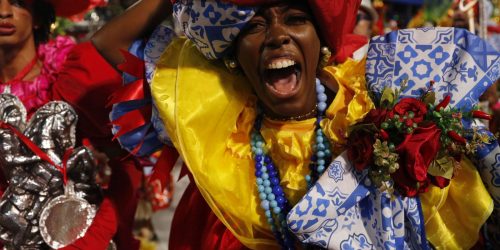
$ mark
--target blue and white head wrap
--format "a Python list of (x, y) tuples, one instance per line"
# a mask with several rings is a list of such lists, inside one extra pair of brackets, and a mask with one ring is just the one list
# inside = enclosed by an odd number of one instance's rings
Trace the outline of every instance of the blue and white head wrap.
[(246, 23), (255, 15), (257, 8), (250, 6), (241, 6), (219, 0), (180, 0), (175, 3), (173, 8), (174, 12), (174, 16), (179, 26), (187, 37), (191, 40), (203, 55), (209, 59), (218, 59), (224, 57), (227, 53), (232, 43)]

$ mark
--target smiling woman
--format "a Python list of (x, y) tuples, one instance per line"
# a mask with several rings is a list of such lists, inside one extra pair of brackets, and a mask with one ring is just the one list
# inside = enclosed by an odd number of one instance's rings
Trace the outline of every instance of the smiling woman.
[(259, 10), (239, 35), (235, 47), (235, 54), (243, 70), (264, 108), (266, 114), (270, 117), (283, 119), (300, 116), (304, 118), (309, 118), (315, 115), (315, 99), (315, 81), (320, 55), (320, 40), (315, 27), (311, 11), (303, 1), (290, 4), (279, 3)]
[[(173, 1), (174, 17), (192, 43), (181, 37), (166, 40), (168, 45), (160, 59), (156, 63), (156, 72), (150, 82), (153, 99), (158, 110), (152, 119), (164, 121), (162, 130), (166, 132), (183, 157), (193, 177), (192, 185), (185, 194), (174, 219), (170, 243), (172, 250), (181, 247), (215, 249), (233, 249), (244, 248), (263, 249), (279, 247), (295, 248), (295, 240), (283, 225), (286, 212), (305, 194), (308, 185), (312, 185), (331, 160), (334, 142), (343, 136), (341, 131), (367, 111), (371, 104), (362, 88), (355, 102), (361, 102), (358, 113), (350, 113), (350, 119), (346, 119), (346, 110), (334, 113), (327, 109), (334, 96), (333, 91), (321, 85), (318, 76), (335, 83), (335, 78), (321, 69), (325, 63), (336, 59), (341, 62), (365, 43), (365, 38), (349, 35), (355, 23), (358, 1), (329, 1), (325, 0), (303, 1), (211, 1)], [(117, 64), (122, 60), (116, 47), (128, 48), (132, 37), (143, 35), (151, 24), (148, 20), (139, 23), (133, 17), (147, 12), (166, 1), (148, 0), (140, 2), (121, 17), (97, 33), (93, 40), (99, 50), (111, 61)], [(157, 38), (172, 37), (173, 27), (153, 34), (170, 34), (151, 38), (151, 43), (146, 44), (145, 62), (154, 62)], [(359, 65), (348, 77), (362, 77), (363, 71)], [(133, 132), (120, 137), (123, 145), (129, 145)], [(115, 120), (124, 114), (117, 108), (112, 115)], [(229, 69), (213, 59), (224, 59)], [(125, 27), (136, 32), (126, 32), (118, 27)], [(156, 13), (147, 19), (160, 19)], [(153, 74), (146, 67), (146, 75)], [(275, 169), (261, 169), (266, 165)], [(198, 229), (193, 231), (193, 222)], [(327, 134), (336, 136), (333, 140)], [(142, 29), (134, 28), (143, 25)]]
[[(156, 136), (166, 144), (165, 155), (175, 156), (173, 145), (189, 170), (191, 182), (176, 211), (170, 237), (170, 248), (175, 249), (285, 249), (308, 248), (312, 244), (333, 249), (368, 249), (392, 246), (397, 249), (426, 249), (428, 245), (423, 232), (423, 219), (418, 198), (408, 199), (402, 194), (391, 195), (383, 187), (375, 191), (369, 181), (361, 183), (361, 174), (346, 167), (343, 150), (358, 143), (369, 148), (361, 152), (372, 152), (389, 157), (372, 140), (370, 133), (350, 138), (351, 146), (345, 141), (354, 125), (378, 111), (385, 116), (387, 110), (375, 110), (366, 88), (365, 60), (357, 61), (348, 57), (367, 42), (365, 37), (351, 35), (360, 0), (310, 0), (306, 1), (226, 0), (143, 0), (97, 33), (93, 40), (100, 52), (115, 65), (124, 62), (118, 48), (127, 49), (144, 60), (146, 67), (129, 55), (120, 68), (139, 78), (144, 77), (149, 86), (144, 87), (141, 81), (134, 81), (118, 92), (120, 96), (111, 114), (117, 136), (123, 145), (135, 153), (151, 150), (151, 139)], [(471, 185), (480, 189), (487, 204), (479, 207), (477, 197), (462, 207), (473, 205), (486, 214), (492, 202), (484, 188), (476, 182)], [(156, 29), (148, 39), (132, 40), (147, 33), (171, 12), (160, 11), (173, 11), (176, 27), (164, 23)], [(413, 119), (416, 113), (406, 116), (394, 116), (396, 126), (406, 126), (402, 119)], [(358, 192), (339, 192), (359, 185)], [(369, 156), (358, 153), (360, 160), (372, 160)], [(473, 227), (478, 228), (485, 220), (475, 220)], [(380, 59), (383, 51), (370, 54), (375, 58)], [(361, 125), (360, 130), (372, 131), (371, 127)], [(375, 135), (383, 139), (384, 132), (380, 129)], [(181, 30), (184, 36), (176, 36), (174, 30)], [(409, 158), (421, 157), (416, 153), (410, 153)], [(360, 229), (351, 226), (356, 219)], [(380, 47), (389, 50), (394, 47), (384, 45)], [(155, 171), (168, 171), (168, 166)], [(428, 201), (427, 208), (436, 204)], [(474, 218), (469, 212), (465, 217)]]

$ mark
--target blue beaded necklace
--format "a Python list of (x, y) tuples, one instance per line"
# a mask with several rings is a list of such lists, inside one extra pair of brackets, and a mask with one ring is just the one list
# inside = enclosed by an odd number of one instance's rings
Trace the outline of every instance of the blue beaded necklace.
[[(253, 156), (255, 163), (255, 170), (256, 182), (262, 207), (273, 234), (283, 249), (295, 249), (295, 238), (288, 229), (286, 221), (286, 216), (291, 208), (289, 203), (284, 194), (283, 189), (280, 185), (280, 175), (272, 160), (266, 151), (264, 140), (260, 132), (262, 121), (262, 115), (257, 116), (251, 136), (251, 144)], [(320, 175), (324, 172), (327, 165), (331, 160), (331, 156), (330, 145), (320, 125), (321, 120), (327, 107), (327, 96), (325, 93), (325, 87), (320, 83), (319, 79), (316, 79), (317, 105), (317, 116), (315, 132), (315, 139), (313, 147), (313, 155), (309, 166), (311, 171), (310, 174), (305, 176), (309, 188), (316, 182)]]

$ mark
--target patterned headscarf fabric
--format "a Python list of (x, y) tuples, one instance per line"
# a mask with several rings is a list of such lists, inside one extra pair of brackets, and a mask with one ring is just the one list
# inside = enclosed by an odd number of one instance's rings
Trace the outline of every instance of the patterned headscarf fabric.
[(198, 0), (182, 0), (174, 3), (174, 16), (177, 20), (185, 34), (195, 45), (206, 58), (211, 59), (217, 59), (222, 57), (226, 54), (227, 50), (245, 25), (256, 13), (256, 8), (249, 6), (240, 6), (218, 0), (196, 1)]
[[(224, 57), (241, 30), (246, 24), (257, 12), (262, 5), (279, 2), (279, 0), (186, 0), (171, 0), (174, 4), (174, 15), (184, 33), (208, 59), (218, 59)], [(362, 37), (350, 34), (355, 26), (355, 17), (361, 0), (309, 0), (307, 1), (320, 28), (320, 34), (329, 47), (333, 49), (335, 57), (337, 61), (343, 61), (348, 57), (357, 49), (364, 45), (367, 41)]]

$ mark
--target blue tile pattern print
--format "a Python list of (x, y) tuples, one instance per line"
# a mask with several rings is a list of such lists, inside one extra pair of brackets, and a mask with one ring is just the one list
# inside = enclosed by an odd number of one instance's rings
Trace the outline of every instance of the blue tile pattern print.
[(500, 209), (500, 147), (496, 141), (483, 148), (483, 149), (478, 155), (483, 157), (478, 159), (480, 164), (479, 169), (482, 179), (485, 185), (493, 199), (495, 203), (495, 209)]
[(366, 75), (369, 89), (374, 92), (376, 98), (380, 98), (382, 89), (386, 87), (398, 88), (403, 80), (408, 80), (408, 87), (402, 96), (418, 96), (431, 80), (435, 81), (436, 103), (448, 95), (452, 96), (451, 106), (467, 110), (477, 104), (479, 96), (500, 76), (500, 53), (483, 40), (463, 29), (447, 28), (423, 28), (421, 29), (401, 30), (392, 32), (382, 36), (375, 37), (371, 40), (367, 57)]
[[(175, 36), (174, 28), (168, 23), (163, 23), (156, 28), (146, 43), (144, 50), (145, 72), (145, 78), (149, 85), (151, 85), (154, 74), (156, 68), (156, 64), (165, 50)], [(160, 116), (157, 108), (154, 101), (152, 103), (152, 112), (151, 123), (156, 133), (157, 139), (164, 144), (172, 145), (170, 137), (168, 135), (164, 126), (164, 123)]]
[(186, 35), (195, 45), (203, 55), (209, 59), (218, 59), (223, 57), (228, 51), (233, 41), (247, 22), (255, 15), (255, 7), (248, 7), (235, 5), (221, 0), (179, 0), (174, 5), (173, 9), (175, 18)]
[[(478, 103), (478, 98), (500, 75), (500, 65), (499, 52), (490, 45), (474, 35), (463, 29), (435, 28), (418, 30), (404, 31), (399, 35), (403, 39), (397, 39), (398, 43), (388, 42), (396, 46), (396, 57), (393, 63), (394, 67), (394, 77), (390, 76), (397, 81), (388, 83), (385, 75), (376, 76), (373, 71), (369, 72), (370, 77), (369, 84), (372, 90), (381, 89), (381, 86), (398, 86), (402, 78), (410, 79), (409, 84), (410, 88), (404, 95), (414, 96), (420, 94), (418, 90), (425, 86), (430, 79), (436, 81), (435, 90), (439, 101), (446, 95), (452, 96), (451, 106), (468, 110)], [(483, 181), (495, 203), (495, 209), (500, 210), (500, 150), (498, 143), (494, 141), (479, 148), (476, 153), (476, 162)], [(433, 70), (424, 82), (421, 78), (424, 67), (419, 68), (414, 67), (423, 61), (429, 62)], [(398, 36), (397, 32), (387, 36), (383, 42), (381, 37), (377, 38), (380, 43), (392, 41)], [(466, 127), (475, 127), (482, 133), (492, 134), (476, 123), (466, 124)], [(409, 61), (406, 51), (413, 52), (408, 47), (414, 48), (418, 55)], [(372, 57), (374, 61), (368, 60), (371, 65), (377, 65), (377, 57)], [(411, 62), (413, 66), (410, 72), (404, 70)], [(426, 54), (430, 49), (431, 53)]]
[[(389, 194), (373, 187), (366, 175), (355, 171), (344, 152), (332, 162), (327, 171), (304, 197), (290, 212), (287, 217), (290, 229), (302, 242), (316, 245), (330, 249), (428, 249), (419, 198), (403, 198), (397, 195), (393, 200)], [(449, 28), (426, 28), (415, 30), (402, 30), (372, 39), (367, 56), (366, 73), (368, 88), (379, 98), (384, 87), (398, 88), (403, 80), (407, 81), (407, 88), (402, 96), (418, 96), (432, 79), (436, 82), (434, 86), (438, 102), (448, 94), (452, 97), (451, 106), (467, 110), (478, 102), (478, 97), (500, 76), (499, 71), (500, 55), (493, 48), (477, 37), (464, 30)], [(477, 153), (478, 166), (483, 179), (498, 208), (500, 204), (500, 149), (496, 141), (479, 149)], [(477, 126), (469, 122), (465, 127)]]
[[(290, 230), (303, 242), (330, 249), (428, 249), (423, 226), (423, 221), (420, 211), (420, 204), (417, 198), (403, 198), (397, 197), (393, 200), (390, 195), (371, 186), (369, 181), (366, 177), (366, 173), (357, 173), (347, 159), (345, 151), (331, 163), (326, 173), (322, 175), (316, 184), (290, 212), (287, 219)], [(342, 175), (337, 173), (342, 170)], [(338, 177), (342, 176), (341, 182)]]
[(367, 249), (375, 249), (372, 244), (369, 243), (368, 240), (364, 234), (363, 234), (358, 235), (354, 234), (349, 236), (349, 238), (341, 242), (341, 249), (348, 250)]
[(332, 167), (328, 168), (328, 174), (330, 177), (330, 178), (334, 179), (335, 182), (339, 182), (339, 181), (343, 180), (343, 176), (344, 170), (342, 166), (341, 162), (335, 161), (331, 164), (331, 166)]

